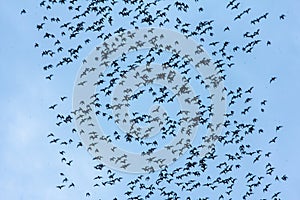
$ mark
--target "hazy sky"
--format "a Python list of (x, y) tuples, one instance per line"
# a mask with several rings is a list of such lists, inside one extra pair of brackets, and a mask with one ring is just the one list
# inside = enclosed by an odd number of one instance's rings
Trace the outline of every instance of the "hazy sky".
[[(95, 191), (91, 180), (96, 174), (93, 168), (95, 163), (84, 148), (77, 150), (75, 145), (65, 148), (68, 153), (69, 158), (74, 160), (73, 166), (68, 168), (60, 162), (59, 152), (61, 148), (49, 144), (48, 134), (52, 132), (74, 138), (75, 144), (79, 142), (79, 137), (68, 129), (58, 129), (55, 125), (56, 115), (50, 112), (48, 107), (60, 101), (60, 96), (68, 96), (68, 99), (58, 106), (59, 111), (66, 113), (72, 109), (72, 95), (75, 78), (80, 67), (79, 61), (70, 66), (58, 69), (52, 81), (45, 80), (47, 74), (42, 68), (48, 62), (41, 58), (41, 49), (34, 49), (34, 43), (38, 40), (43, 47), (42, 34), (37, 31), (36, 27), (42, 20), (42, 15), (47, 15), (43, 9), (39, 8), (39, 1), (8, 1), (0, 0), (0, 82), (0, 108), (2, 112), (0, 132), (1, 136), (0, 145), (0, 199), (18, 200), (23, 199), (84, 199), (86, 191), (91, 191), (105, 199), (110, 199), (112, 195), (123, 196), (126, 186), (111, 187)], [(299, 77), (300, 69), (300, 62), (298, 58), (300, 54), (300, 26), (299, 1), (293, 0), (283, 1), (257, 0), (250, 2), (241, 0), (243, 8), (251, 7), (254, 17), (269, 11), (268, 21), (263, 24), (260, 38), (264, 41), (259, 45), (253, 54), (239, 53), (235, 59), (234, 68), (227, 74), (225, 85), (229, 88), (239, 86), (246, 88), (254, 86), (253, 99), (258, 102), (267, 99), (266, 111), (263, 115), (258, 111), (252, 116), (258, 116), (260, 124), (271, 136), (275, 136), (275, 126), (282, 125), (283, 129), (279, 132), (278, 141), (269, 149), (273, 152), (270, 160), (279, 174), (285, 174), (289, 177), (286, 183), (273, 186), (282, 192), (280, 196), (284, 199), (296, 200), (300, 198), (299, 183), (300, 179), (299, 166), (299, 144), (300, 138), (298, 125), (300, 121), (299, 115), (300, 111), (299, 101), (300, 87)], [(222, 33), (229, 20), (232, 34), (218, 34), (215, 40), (227, 40), (238, 43), (242, 36), (236, 33), (245, 32), (252, 25), (241, 22), (232, 22), (236, 13), (224, 13), (226, 4), (215, 0), (210, 2), (206, 1), (199, 1), (207, 10), (216, 11), (203, 16), (204, 19), (216, 18), (215, 27), (217, 32)], [(59, 191), (56, 187), (62, 180), (60, 172), (67, 173), (70, 180), (76, 184), (76, 189)], [(86, 46), (81, 55), (84, 59), (101, 40)], [(252, 143), (263, 145), (264, 143), (254, 138)], [(204, 48), (210, 53), (212, 48), (206, 44)], [(274, 76), (278, 78), (271, 85), (269, 81)], [(287, 15), (283, 21), (278, 18), (281, 14)], [(268, 39), (272, 42), (270, 47), (265, 46)], [(23, 8), (27, 13), (19, 15)], [(58, 32), (50, 27), (49, 32)], [(133, 177), (124, 174), (128, 179)], [(56, 11), (62, 16), (62, 11)], [(262, 168), (257, 168), (258, 173)]]

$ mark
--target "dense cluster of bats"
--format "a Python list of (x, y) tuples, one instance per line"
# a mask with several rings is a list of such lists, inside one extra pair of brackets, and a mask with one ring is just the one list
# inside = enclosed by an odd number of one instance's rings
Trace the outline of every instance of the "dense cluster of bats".
[[(198, 118), (194, 122), (199, 126), (198, 139), (191, 143), (181, 140), (174, 145), (166, 145), (164, 141), (169, 141), (179, 133), (185, 120), (190, 123), (193, 119), (188, 111), (176, 107), (176, 98), (185, 92), (190, 94), (184, 86), (188, 84), (206, 89), (210, 86), (202, 75), (195, 73), (194, 67), (207, 67), (208, 63), (212, 63), (217, 73), (210, 83), (217, 84), (232, 78), (226, 73), (239, 67), (235, 59), (255, 54), (256, 47), (267, 50), (272, 47), (271, 39), (267, 40), (259, 36), (264, 30), (263, 22), (271, 19), (280, 22), (286, 18), (285, 14), (264, 12), (258, 15), (243, 1), (234, 0), (214, 3), (216, 8), (222, 6), (223, 13), (218, 13), (219, 18), (210, 19), (205, 6), (210, 3), (200, 1), (140, 0), (91, 0), (87, 1), (69, 0), (43, 0), (38, 4), (43, 13), (40, 23), (35, 26), (42, 39), (34, 44), (34, 48), (39, 49), (45, 62), (41, 69), (46, 72), (45, 81), (54, 81), (59, 68), (70, 66), (77, 68), (87, 62), (81, 52), (85, 49), (90, 50), (101, 43), (105, 46), (106, 42), (116, 35), (122, 35), (121, 40), (135, 37), (134, 30), (152, 27), (170, 29), (198, 42), (200, 51), (205, 47), (211, 58), (203, 59), (199, 66), (192, 66), (188, 55), (184, 58), (172, 45), (141, 50), (149, 39), (158, 40), (164, 35), (149, 38), (146, 34), (143, 41), (139, 41), (130, 47), (131, 54), (123, 53), (116, 60), (101, 62), (101, 58), (95, 57), (99, 65), (89, 66), (79, 75), (82, 79), (75, 87), (85, 87), (88, 80), (84, 80), (85, 76), (101, 67), (108, 68), (98, 75), (98, 79), (94, 84), (98, 88), (90, 98), (90, 102), (81, 102), (81, 110), (71, 110), (66, 114), (58, 111), (72, 98), (64, 94), (53, 104), (49, 106), (49, 111), (54, 113), (56, 120), (54, 126), (69, 131), (68, 135), (51, 131), (46, 138), (59, 149), (59, 158), (62, 165), (60, 174), (62, 181), (57, 184), (58, 190), (79, 190), (79, 185), (68, 175), (68, 169), (81, 162), (69, 156), (71, 148), (80, 149), (86, 147), (87, 151), (102, 151), (96, 147), (100, 140), (109, 143), (118, 143), (141, 148), (140, 157), (147, 156), (148, 165), (143, 168), (144, 174), (128, 174), (110, 168), (101, 162), (102, 156), (92, 156), (95, 166), (90, 168), (96, 170), (97, 175), (91, 179), (91, 189), (77, 199), (108, 199), (100, 195), (102, 191), (114, 186), (127, 189), (111, 196), (111, 199), (263, 199), (280, 199), (281, 193), (278, 186), (288, 179), (287, 175), (278, 173), (272, 162), (272, 147), (279, 137), (283, 125), (275, 124), (273, 130), (265, 129), (259, 119), (265, 112), (268, 100), (255, 97), (255, 85), (244, 88), (237, 83), (235, 87), (230, 88), (224, 84), (223, 91), (227, 108), (223, 123), (217, 125), (223, 129), (220, 135), (205, 136), (202, 132), (212, 127), (210, 120), (214, 113), (214, 105), (210, 101), (214, 94), (206, 95), (201, 93), (185, 98), (185, 102), (196, 105)], [(78, 120), (90, 127), (96, 126), (90, 122), (89, 113), (95, 114), (101, 122), (107, 124), (104, 135), (99, 135), (96, 130), (88, 132), (75, 126), (73, 121)], [(133, 109), (130, 104), (144, 97), (156, 106), (152, 113), (146, 113), (135, 111), (127, 113), (117, 111), (125, 107)], [(122, 100), (115, 98), (116, 104), (110, 99), (113, 95), (115, 87), (119, 87), (127, 81), (129, 74), (134, 74), (132, 80), (137, 79), (136, 88), (123, 88)], [(165, 165), (165, 158), (153, 156), (161, 148), (165, 148), (174, 154), (181, 156), (173, 165)], [(178, 84), (170, 79), (171, 88), (153, 84), (159, 79), (169, 80), (172, 70), (181, 75), (183, 83)], [(115, 125), (128, 122), (138, 124), (157, 123), (146, 129), (133, 128), (124, 133)], [(125, 155), (111, 156), (109, 161), (119, 164), (125, 171), (131, 164)], [(161, 118), (154, 116), (156, 111), (168, 104), (172, 104), (175, 114), (170, 116), (166, 112)], [(152, 75), (151, 71), (154, 62), (170, 70)], [(233, 16), (230, 21), (221, 28), (216, 25), (223, 15)], [(209, 152), (203, 156), (200, 151), (210, 140), (214, 141)], [(90, 141), (89, 146), (77, 139), (76, 134), (81, 135), (87, 134)], [(122, 46), (122, 41), (117, 41), (109, 47), (111, 51)], [(265, 83), (272, 86), (278, 77), (271, 76)], [(147, 138), (154, 129), (159, 131), (159, 137)], [(248, 24), (248, 30), (239, 29), (237, 23)], [(160, 170), (154, 170), (151, 164), (160, 166)], [(24, 9), (20, 13), (26, 15), (30, 13)], [(230, 41), (232, 37), (240, 37), (239, 40)], [(100, 55), (105, 56), (105, 50)], [(116, 147), (109, 150), (114, 152)]]

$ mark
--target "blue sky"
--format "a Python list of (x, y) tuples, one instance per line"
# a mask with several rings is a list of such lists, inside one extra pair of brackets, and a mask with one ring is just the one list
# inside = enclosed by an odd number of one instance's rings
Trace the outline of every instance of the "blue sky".
[[(40, 41), (41, 48), (49, 46), (48, 42), (43, 43), (42, 36), (35, 28), (41, 21), (41, 17), (46, 14), (39, 6), (39, 1), (8, 1), (0, 0), (0, 54), (1, 58), (0, 71), (0, 95), (1, 123), (0, 132), (1, 136), (0, 145), (0, 199), (83, 199), (87, 190), (99, 195), (104, 199), (110, 199), (111, 195), (122, 196), (125, 190), (126, 184), (103, 188), (98, 192), (92, 187), (93, 183), (91, 179), (97, 174), (93, 168), (95, 164), (90, 155), (82, 148), (78, 150), (74, 145), (65, 149), (69, 158), (74, 160), (74, 165), (69, 168), (61, 164), (59, 155), (60, 147), (49, 144), (49, 140), (46, 136), (51, 132), (66, 138), (73, 138), (76, 143), (80, 142), (78, 136), (70, 131), (70, 127), (61, 130), (55, 126), (56, 115), (47, 108), (59, 101), (60, 96), (68, 96), (67, 100), (58, 106), (59, 112), (66, 113), (71, 110), (73, 86), (80, 65), (79, 61), (70, 66), (58, 69), (52, 81), (48, 81), (44, 78), (49, 75), (42, 70), (42, 66), (46, 65), (49, 61), (41, 58), (41, 50), (33, 47), (35, 41)], [(274, 184), (276, 189), (280, 190), (282, 199), (300, 199), (300, 193), (298, 187), (300, 177), (298, 170), (299, 161), (298, 157), (299, 149), (299, 116), (300, 108), (298, 103), (300, 88), (299, 78), (300, 32), (300, 16), (298, 10), (300, 4), (297, 0), (280, 1), (263, 1), (243, 2), (241, 9), (251, 7), (251, 17), (247, 20), (266, 12), (270, 13), (267, 22), (262, 22), (260, 37), (263, 41), (252, 54), (238, 53), (234, 61), (236, 63), (233, 69), (228, 72), (225, 84), (228, 88), (239, 86), (246, 88), (254, 86), (253, 100), (258, 104), (262, 99), (267, 99), (266, 111), (262, 114), (258, 111), (251, 114), (259, 118), (259, 123), (268, 133), (265, 139), (272, 138), (275, 134), (279, 135), (277, 142), (269, 148), (272, 152), (271, 161), (276, 168), (278, 174), (285, 174), (289, 177), (287, 182), (282, 184)], [(216, 13), (209, 12), (202, 16), (204, 19), (217, 18), (214, 25), (217, 33), (215, 40), (228, 40), (234, 43), (241, 43), (242, 39), (240, 33), (250, 29), (257, 30), (242, 21), (233, 22), (236, 13), (226, 11), (223, 6), (216, 1), (201, 1), (203, 7)], [(62, 180), (60, 172), (68, 173), (69, 181), (76, 183), (76, 189), (59, 191), (56, 187)], [(85, 47), (82, 51), (82, 58), (86, 57), (95, 45), (99, 45), (102, 41), (96, 41)], [(251, 144), (265, 147), (265, 142), (253, 138)], [(226, 22), (230, 22), (231, 33), (222, 33)], [(278, 124), (284, 127), (280, 132), (275, 133), (275, 128)], [(269, 85), (269, 79), (274, 76), (278, 77), (275, 82)], [(278, 20), (281, 14), (286, 14), (286, 20)], [(266, 40), (272, 41), (271, 47), (266, 47)], [(211, 47), (206, 44), (204, 48), (210, 53)], [(20, 15), (22, 8), (28, 12), (24, 15)], [(50, 26), (48, 32), (58, 31)], [(57, 9), (58, 14), (63, 15), (63, 11)], [(260, 172), (261, 166), (253, 171)], [(124, 177), (131, 178), (133, 176), (124, 174)]]

